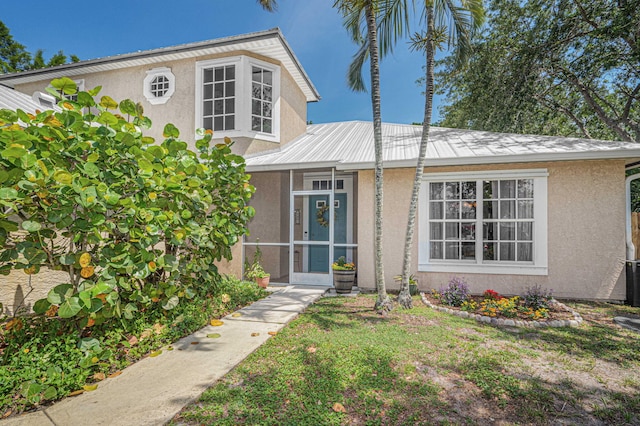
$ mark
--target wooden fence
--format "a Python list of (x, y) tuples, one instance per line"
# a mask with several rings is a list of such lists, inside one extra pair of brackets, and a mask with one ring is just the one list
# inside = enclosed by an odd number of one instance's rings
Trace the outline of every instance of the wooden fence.
[(640, 212), (632, 212), (631, 221), (632, 237), (632, 241), (636, 249), (635, 252), (636, 256), (636, 260), (640, 258)]

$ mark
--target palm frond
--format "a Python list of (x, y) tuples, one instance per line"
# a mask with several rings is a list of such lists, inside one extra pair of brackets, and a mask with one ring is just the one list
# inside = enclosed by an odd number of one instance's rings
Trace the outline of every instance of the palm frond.
[(278, 9), (277, 8), (277, 1), (275, 0), (257, 0), (257, 2), (261, 5), (263, 9), (269, 12), (273, 12)]
[(364, 64), (369, 57), (369, 44), (367, 40), (364, 40), (358, 51), (354, 56), (347, 73), (347, 82), (350, 89), (357, 92), (363, 92), (367, 90), (363, 76), (363, 70)]

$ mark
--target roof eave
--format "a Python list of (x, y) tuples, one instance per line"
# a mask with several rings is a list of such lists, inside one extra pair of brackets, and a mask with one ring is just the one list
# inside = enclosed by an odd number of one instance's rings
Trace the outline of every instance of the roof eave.
[[(433, 167), (494, 164), (517, 163), (531, 163), (565, 161), (620, 159), (629, 159), (640, 158), (640, 148), (621, 151), (617, 150), (607, 151), (592, 151), (576, 153), (551, 153), (508, 155), (496, 155), (488, 157), (461, 157), (436, 159), (427, 158), (425, 167)], [(375, 166), (375, 162), (333, 162), (272, 164), (248, 165), (247, 171), (252, 172), (294, 170), (317, 168), (330, 168), (334, 167), (338, 170), (343, 171), (372, 170)], [(416, 158), (406, 160), (384, 161), (383, 168), (416, 168)]]
[[(12, 88), (24, 82), (35, 81), (62, 76), (71, 76), (83, 74), (82, 70), (113, 64), (136, 61), (173, 54), (184, 53), (248, 42), (253, 42), (273, 38), (277, 38), (291, 59), (296, 69), (302, 77), (309, 89), (308, 102), (316, 102), (320, 100), (320, 95), (282, 34), (279, 28), (269, 30), (192, 43), (154, 49), (93, 59), (46, 68), (9, 73), (0, 75), (0, 83)], [(97, 71), (86, 71), (83, 73), (91, 73)], [(128, 66), (123, 64), (122, 68)]]

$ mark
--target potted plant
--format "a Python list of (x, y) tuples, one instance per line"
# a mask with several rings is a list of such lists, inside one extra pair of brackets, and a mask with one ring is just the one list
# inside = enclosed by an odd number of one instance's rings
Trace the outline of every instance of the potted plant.
[(255, 280), (257, 284), (261, 287), (265, 288), (268, 286), (270, 279), (270, 274), (266, 272), (261, 264), (262, 257), (262, 253), (258, 244), (256, 247), (256, 251), (254, 254), (253, 259), (251, 263), (245, 260), (245, 278), (248, 280)]
[[(411, 295), (417, 295), (418, 293), (418, 286), (417, 279), (413, 273), (409, 277), (409, 290)], [(402, 276), (401, 275), (396, 275), (393, 279), (397, 282), (401, 282), (402, 278)]]
[(256, 282), (260, 287), (265, 288), (269, 285), (270, 278), (270, 274), (264, 271), (264, 269), (260, 266), (256, 272), (255, 274), (255, 278)]
[(351, 292), (355, 279), (356, 268), (354, 262), (347, 262), (345, 256), (340, 256), (337, 261), (332, 264), (333, 276), (333, 282), (336, 293), (342, 294), (346, 294)]

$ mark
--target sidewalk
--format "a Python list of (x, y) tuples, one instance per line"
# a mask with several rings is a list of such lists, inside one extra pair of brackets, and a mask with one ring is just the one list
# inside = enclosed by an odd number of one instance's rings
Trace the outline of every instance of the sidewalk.
[[(310, 305), (322, 297), (327, 289), (301, 286), (289, 286), (275, 291), (272, 295), (238, 311), (242, 316), (223, 318), (224, 324), (218, 327), (208, 326), (172, 344), (174, 351), (163, 350), (161, 355), (153, 358), (147, 357), (125, 369), (120, 376), (100, 382), (97, 390), (63, 400), (43, 410), (0, 421), (0, 426), (103, 425), (157, 425), (167, 423), (186, 405), (195, 400), (209, 387), (265, 342), (271, 336), (267, 333), (278, 331)], [(208, 333), (218, 333), (222, 336), (216, 339), (206, 338)]]

